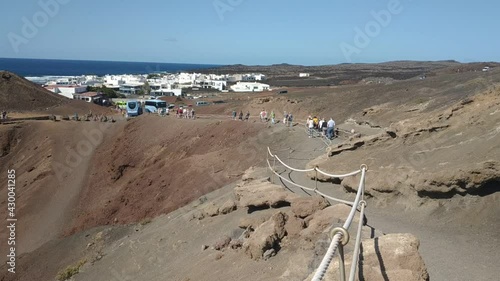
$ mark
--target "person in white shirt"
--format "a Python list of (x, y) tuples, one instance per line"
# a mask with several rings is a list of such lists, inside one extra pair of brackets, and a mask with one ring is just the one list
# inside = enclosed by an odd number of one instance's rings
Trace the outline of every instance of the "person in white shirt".
[(334, 137), (335, 123), (333, 119), (331, 117), (327, 124), (327, 137), (328, 139), (332, 139)]
[(314, 127), (314, 123), (313, 119), (309, 118), (308, 118), (307, 122), (308, 130), (309, 138), (312, 138), (313, 134)]

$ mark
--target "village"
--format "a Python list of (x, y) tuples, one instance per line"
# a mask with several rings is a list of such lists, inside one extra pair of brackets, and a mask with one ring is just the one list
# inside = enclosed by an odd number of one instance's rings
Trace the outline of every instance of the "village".
[[(70, 99), (82, 100), (101, 105), (107, 105), (111, 103), (111, 98), (130, 99), (147, 96), (147, 99), (168, 96), (185, 97), (193, 99), (197, 99), (201, 97), (200, 93), (209, 91), (219, 93), (235, 92), (239, 93), (248, 92), (262, 92), (271, 90), (270, 85), (262, 83), (266, 80), (265, 74), (248, 73), (250, 74), (226, 74), (222, 75), (212, 74), (188, 73), (182, 72), (177, 74), (163, 73), (157, 73), (137, 75), (128, 74), (124, 75), (108, 75), (102, 76), (90, 75), (58, 77), (57, 76), (37, 77), (27, 77), (27, 79), (41, 85), (46, 89), (60, 95)], [(301, 77), (306, 74), (300, 73)]]

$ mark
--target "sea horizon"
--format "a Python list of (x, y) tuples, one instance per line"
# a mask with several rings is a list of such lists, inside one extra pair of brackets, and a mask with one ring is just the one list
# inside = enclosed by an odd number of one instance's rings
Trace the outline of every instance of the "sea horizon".
[(141, 62), (121, 61), (84, 60), (52, 59), (11, 58), (10, 58), (0, 58), (0, 70), (9, 71), (24, 77), (70, 76), (93, 75), (101, 76), (108, 75), (139, 74), (146, 74), (164, 72), (174, 73), (196, 69), (205, 69), (223, 66), (224, 65), (212, 64), (176, 63)]

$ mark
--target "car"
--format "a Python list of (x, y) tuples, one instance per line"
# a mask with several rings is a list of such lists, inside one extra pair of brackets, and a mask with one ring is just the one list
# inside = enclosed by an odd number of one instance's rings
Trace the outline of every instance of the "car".
[(216, 100), (218, 101), (213, 101), (213, 104), (221, 104), (226, 102), (222, 100)]
[(279, 94), (286, 94), (289, 92), (286, 90), (282, 90), (277, 93)]

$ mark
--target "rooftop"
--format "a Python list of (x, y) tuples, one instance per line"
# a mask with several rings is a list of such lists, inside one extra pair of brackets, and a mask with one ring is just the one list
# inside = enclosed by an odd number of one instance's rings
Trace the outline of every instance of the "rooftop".
[(104, 94), (100, 92), (86, 92), (84, 93), (79, 93), (74, 95), (76, 95), (88, 97), (92, 97), (101, 96)]

